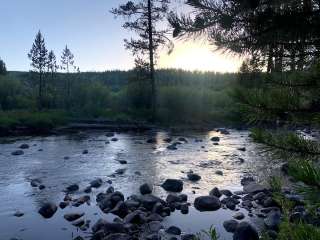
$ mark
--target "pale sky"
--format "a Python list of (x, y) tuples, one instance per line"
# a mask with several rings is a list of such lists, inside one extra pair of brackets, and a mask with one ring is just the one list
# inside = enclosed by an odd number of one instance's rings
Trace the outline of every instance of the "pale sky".
[[(80, 67), (81, 71), (102, 71), (114, 69), (129, 69), (133, 67), (133, 58), (130, 53), (124, 49), (123, 40), (126, 37), (130, 37), (130, 33), (121, 28), (123, 21), (120, 19), (115, 19), (113, 15), (109, 12), (111, 8), (116, 7), (121, 3), (127, 2), (123, 0), (5, 0), (1, 0), (0, 9), (0, 27), (1, 31), (0, 40), (0, 57), (6, 62), (8, 70), (30, 70), (30, 62), (27, 55), (32, 45), (35, 36), (38, 30), (41, 30), (45, 38), (48, 50), (54, 50), (59, 60), (63, 48), (67, 44), (75, 56), (75, 64)], [(195, 42), (176, 41), (174, 50), (171, 55), (167, 55), (165, 52), (160, 54), (158, 68), (180, 68), (188, 70), (201, 70), (223, 72), (234, 72), (238, 70), (240, 65), (240, 60), (214, 52), (212, 47), (205, 43)]]

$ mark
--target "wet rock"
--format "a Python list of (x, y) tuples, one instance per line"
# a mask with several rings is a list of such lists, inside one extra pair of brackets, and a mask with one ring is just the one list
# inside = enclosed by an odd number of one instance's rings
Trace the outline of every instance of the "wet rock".
[(237, 149), (237, 150), (245, 152), (246, 150), (246, 148), (245, 147), (241, 147)]
[(116, 205), (110, 212), (111, 213), (120, 217), (123, 218), (129, 213), (129, 210), (127, 206), (123, 201), (119, 201)]
[(114, 137), (115, 134), (112, 132), (108, 132), (107, 134), (106, 132), (106, 137)]
[(64, 160), (69, 160), (71, 158), (67, 156), (66, 157), (65, 155)]
[(220, 141), (220, 137), (213, 137), (212, 136), (211, 141), (215, 142), (219, 142)]
[(65, 192), (74, 192), (79, 190), (79, 186), (77, 184), (73, 184), (69, 186), (65, 189)]
[(80, 236), (77, 236), (77, 237), (72, 240), (83, 240), (85, 239)]
[(175, 226), (171, 226), (165, 230), (166, 232), (166, 233), (174, 235), (181, 235), (181, 229)]
[(186, 203), (183, 204), (182, 203), (180, 209), (182, 214), (188, 214), (189, 212), (189, 205)]
[(111, 141), (114, 142), (118, 141), (118, 138), (113, 137), (112, 139), (111, 137)]
[(41, 185), (42, 181), (39, 179), (33, 179), (33, 181), (32, 179), (30, 183), (32, 187), (39, 187)]
[(181, 180), (173, 179), (168, 179), (161, 185), (166, 191), (175, 192), (181, 192), (183, 189), (183, 182)]
[(227, 129), (223, 128), (219, 128), (218, 130), (217, 128), (217, 131), (224, 135), (229, 135), (230, 133)]
[(67, 213), (69, 214), (65, 214), (64, 217), (67, 221), (71, 222), (76, 220), (82, 217), (83, 215), (84, 217), (84, 213)]
[(151, 194), (153, 189), (152, 186), (148, 185), (150, 184), (144, 183), (146, 184), (141, 185), (139, 189), (141, 194), (143, 195), (147, 194)]
[(254, 183), (255, 181), (255, 179), (253, 177), (249, 176), (245, 177), (244, 176), (241, 180), (241, 185), (243, 186), (247, 185), (251, 183)]
[(162, 200), (159, 198), (153, 195), (149, 194), (141, 196), (140, 200), (143, 207), (147, 209), (148, 210), (152, 210), (156, 203), (161, 202), (162, 204)]
[(284, 163), (281, 167), (281, 171), (286, 175), (288, 175), (289, 171), (289, 164), (288, 163)]
[(124, 233), (126, 232), (124, 224), (120, 223), (111, 223), (103, 219), (99, 219), (92, 227), (92, 231), (95, 233), (96, 233), (101, 230), (106, 234), (120, 233)]
[(223, 189), (225, 190), (220, 190), (220, 193), (228, 197), (232, 196), (232, 192), (229, 190)]
[(126, 169), (118, 169), (114, 172), (119, 175), (123, 175), (126, 171)]
[(137, 210), (133, 212), (128, 214), (124, 219), (125, 224), (126, 223), (137, 224), (142, 224), (146, 222), (147, 221), (146, 216), (146, 214), (140, 210)]
[(24, 213), (20, 211), (16, 211), (14, 214), (15, 217), (20, 217), (24, 216)]
[(173, 140), (169, 137), (162, 140), (167, 143), (173, 142), (171, 141)]
[(118, 160), (119, 163), (123, 165), (127, 164), (127, 161), (125, 160)]
[(102, 211), (106, 212), (110, 211), (116, 206), (119, 201), (124, 202), (124, 197), (122, 193), (117, 191), (116, 192), (105, 194), (103, 194), (97, 195), (97, 201), (99, 206)]
[(216, 187), (212, 189), (209, 193), (210, 196), (214, 196), (218, 198), (219, 198), (223, 195), (222, 194), (218, 188)]
[(38, 213), (43, 216), (43, 217), (47, 219), (52, 217), (55, 213), (57, 210), (57, 206), (53, 203), (46, 203), (39, 209)]
[(10, 154), (16, 156), (23, 155), (24, 153), (25, 152), (21, 150), (18, 150), (14, 151)]
[(217, 197), (213, 196), (202, 196), (196, 198), (194, 204), (195, 208), (199, 211), (213, 211), (217, 210), (221, 207), (221, 203), (219, 199)]
[(263, 186), (257, 183), (251, 182), (252, 183), (248, 183), (248, 184), (243, 186), (243, 188), (244, 192), (249, 193), (255, 193), (267, 191), (267, 189)]
[(150, 138), (149, 140), (148, 138), (146, 142), (150, 144), (158, 143), (156, 142), (158, 141), (154, 138)]
[(233, 215), (233, 219), (234, 218), (238, 220), (241, 220), (245, 218), (245, 215), (241, 212), (237, 212), (237, 213)]
[(125, 201), (125, 203), (128, 208), (129, 209), (134, 210), (136, 209), (140, 206), (140, 202), (132, 199), (129, 199)]
[(66, 208), (69, 204), (69, 202), (64, 201), (59, 203), (59, 207), (62, 209)]
[(82, 154), (88, 154), (90, 152), (87, 150), (83, 150)]
[(139, 171), (135, 171), (135, 173), (134, 174), (138, 176), (141, 176), (143, 174)]
[(223, 176), (223, 172), (220, 170), (218, 170), (214, 172), (216, 173), (214, 174), (218, 175)]
[(258, 193), (253, 196), (253, 200), (257, 200), (260, 201), (266, 198), (267, 196), (264, 192), (260, 192)]
[(39, 187), (39, 190), (42, 190), (46, 188), (45, 185), (41, 185), (43, 184), (39, 185), (38, 189)]
[(179, 136), (178, 141), (187, 143), (188, 142), (186, 138), (182, 137), (180, 137)]
[(92, 190), (91, 186), (89, 186), (85, 188), (84, 191), (86, 193), (91, 193), (92, 191)]
[(199, 181), (201, 178), (202, 177), (197, 174), (193, 173), (189, 173), (188, 172), (187, 177), (190, 181), (196, 182), (194, 181)]
[(109, 235), (102, 240), (132, 240), (132, 237), (130, 235), (122, 233), (116, 233)]
[(259, 240), (259, 236), (257, 230), (251, 225), (247, 222), (242, 222), (238, 224), (234, 233), (233, 240)]
[(264, 219), (264, 222), (267, 228), (270, 229), (277, 230), (281, 222), (281, 216), (280, 212), (276, 211), (272, 211), (272, 212), (268, 214), (267, 218)]
[(23, 144), (18, 147), (21, 149), (28, 149), (29, 147), (29, 145), (27, 144)]
[(224, 221), (223, 224), (224, 227), (227, 232), (231, 232), (231, 233), (235, 232), (236, 229), (238, 225), (238, 222), (235, 220), (226, 220), (228, 221)]
[(196, 239), (196, 235), (192, 234), (184, 234), (182, 235), (181, 236), (181, 240), (192, 240)]
[(93, 188), (97, 188), (102, 187), (100, 186), (104, 183), (103, 182), (101, 178), (97, 178), (99, 179), (96, 179), (90, 182), (90, 186)]
[(177, 150), (176, 144), (172, 144), (166, 147), (168, 148), (166, 149), (171, 150)]

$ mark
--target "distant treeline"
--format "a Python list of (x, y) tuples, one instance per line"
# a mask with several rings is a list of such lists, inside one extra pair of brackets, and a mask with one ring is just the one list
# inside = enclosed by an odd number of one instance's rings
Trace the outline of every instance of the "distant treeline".
[[(61, 110), (67, 112), (69, 116), (87, 118), (98, 118), (138, 120), (148, 121), (150, 116), (150, 81), (140, 76), (135, 70), (125, 71), (87, 72), (45, 74), (43, 82), (43, 101), (44, 111), (53, 110)], [(209, 72), (192, 72), (180, 70), (157, 70), (156, 74), (157, 90), (156, 94), (157, 100), (157, 121), (164, 123), (222, 123), (231, 122), (238, 118), (234, 111), (235, 104), (229, 94), (230, 90), (238, 83), (237, 74), (225, 73), (225, 74)], [(37, 111), (37, 100), (38, 74), (30, 72), (8, 72), (8, 74), (0, 77), (0, 108), (4, 111)], [(71, 92), (68, 98), (68, 106), (66, 106), (66, 85), (69, 81), (71, 85)]]

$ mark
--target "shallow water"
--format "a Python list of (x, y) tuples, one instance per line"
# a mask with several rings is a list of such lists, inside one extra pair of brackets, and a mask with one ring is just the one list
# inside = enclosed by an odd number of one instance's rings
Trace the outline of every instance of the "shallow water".
[[(37, 212), (43, 202), (48, 201), (59, 203), (65, 194), (61, 191), (70, 184), (76, 183), (80, 185), (80, 192), (93, 180), (98, 177), (106, 181), (111, 179), (116, 190), (122, 191), (127, 196), (138, 193), (140, 184), (147, 182), (155, 186), (154, 194), (165, 198), (167, 193), (159, 186), (166, 178), (184, 179), (184, 193), (188, 194), (189, 201), (193, 202), (194, 198), (201, 195), (206, 195), (215, 186), (232, 190), (241, 190), (240, 180), (243, 175), (252, 175), (263, 182), (279, 164), (268, 156), (259, 145), (251, 142), (246, 131), (231, 130), (231, 135), (221, 135), (215, 131), (209, 132), (196, 132), (170, 133), (164, 131), (143, 133), (120, 133), (115, 135), (119, 140), (115, 142), (105, 143), (108, 139), (103, 132), (84, 132), (80, 134), (43, 137), (33, 137), (17, 139), (10, 143), (0, 144), (0, 239), (20, 238), (26, 240), (44, 239), (49, 240), (69, 240), (79, 235), (89, 237), (89, 233), (80, 232), (74, 227), (63, 219), (63, 215), (68, 212), (85, 212), (85, 219), (90, 219), (93, 223), (100, 217), (105, 217), (111, 220), (113, 216), (104, 214), (95, 204), (95, 195), (107, 188), (110, 184), (104, 183), (102, 187), (91, 194), (91, 206), (69, 207), (63, 210), (59, 209), (51, 219), (45, 220)], [(232, 235), (224, 231), (222, 221), (231, 219), (234, 212), (221, 209), (215, 212), (201, 213), (191, 207), (189, 215), (183, 215), (179, 212), (174, 213), (164, 221), (165, 225), (177, 225), (184, 231), (188, 233), (195, 233), (214, 225), (222, 239), (231, 239)], [(176, 151), (166, 150), (167, 144), (162, 140), (167, 137), (177, 138), (181, 136), (186, 137), (189, 142), (179, 145)], [(198, 183), (193, 183), (187, 180), (185, 172), (191, 170), (203, 177)], [(30, 145), (29, 149), (24, 150), (25, 154), (20, 156), (12, 156), (11, 152), (17, 149), (23, 142)], [(42, 191), (31, 187), (30, 179), (41, 179), (46, 188)], [(213, 136), (221, 137), (220, 145), (214, 145), (209, 139)], [(111, 176), (118, 168), (126, 168), (124, 175)], [(155, 137), (158, 143), (152, 144), (146, 143), (146, 138)], [(26, 214), (20, 218), (12, 216), (18, 210)], [(223, 170), (223, 176), (215, 174), (215, 170)], [(126, 160), (129, 164), (121, 165), (118, 160)], [(246, 147), (246, 151), (239, 151), (239, 147)], [(89, 154), (81, 154), (84, 149), (88, 150)], [(256, 222), (256, 219), (247, 218), (248, 221)], [(244, 163), (240, 163), (239, 158), (245, 159)], [(141, 172), (141, 176), (134, 173), (137, 171)]]

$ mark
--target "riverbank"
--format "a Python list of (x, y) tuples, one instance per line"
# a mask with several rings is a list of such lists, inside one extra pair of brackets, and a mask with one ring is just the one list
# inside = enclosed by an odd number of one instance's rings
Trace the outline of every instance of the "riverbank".
[(153, 129), (169, 129), (175, 131), (191, 130), (198, 131), (208, 131), (215, 128), (226, 127), (233, 127), (239, 129), (244, 129), (246, 128), (243, 123), (226, 121), (223, 125), (221, 121), (208, 123), (203, 122), (195, 123), (174, 122), (170, 123), (162, 122), (151, 123), (147, 121), (120, 117), (115, 114), (113, 117), (107, 118), (90, 118), (76, 117), (72, 114), (62, 111), (49, 111), (37, 112), (15, 111), (10, 112), (0, 112), (0, 136), (27, 136), (45, 135), (71, 133), (87, 130), (104, 130), (124, 132), (129, 131), (147, 131)]

